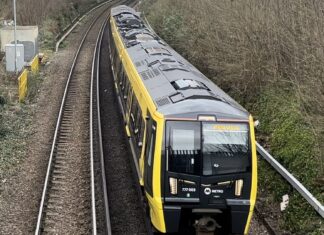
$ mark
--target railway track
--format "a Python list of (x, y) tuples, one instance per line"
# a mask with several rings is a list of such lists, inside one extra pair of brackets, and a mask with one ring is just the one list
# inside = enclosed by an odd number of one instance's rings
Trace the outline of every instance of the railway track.
[[(97, 233), (97, 216), (96, 208), (103, 205), (107, 202), (104, 196), (96, 198), (96, 194), (101, 188), (100, 182), (95, 184), (95, 179), (102, 175), (94, 168), (99, 167), (98, 160), (93, 153), (93, 121), (91, 109), (93, 103), (88, 101), (93, 98), (90, 92), (91, 80), (95, 78), (94, 74), (96, 61), (92, 56), (98, 54), (96, 53), (102, 34), (102, 30), (108, 17), (108, 12), (113, 3), (108, 3), (94, 11), (94, 15), (80, 43), (71, 66), (64, 93), (58, 117), (42, 195), (35, 234), (47, 233), (52, 234), (82, 234)], [(100, 223), (100, 231), (106, 231), (109, 222)], [(92, 122), (90, 125), (90, 118)]]
[(256, 206), (254, 210), (255, 210), (255, 215), (257, 216), (257, 220), (266, 228), (266, 232), (270, 235), (279, 235), (278, 231), (274, 228), (272, 226), (264, 215), (262, 214), (260, 209)]
[[(144, 212), (142, 199), (139, 195), (140, 188), (137, 182), (137, 175), (134, 167), (131, 150), (129, 149), (128, 140), (125, 136), (123, 118), (118, 106), (118, 100), (115, 93), (113, 76), (111, 72), (108, 43), (103, 43), (101, 50), (100, 73), (99, 79), (100, 111), (102, 132), (103, 150), (105, 158), (105, 164), (107, 184), (107, 190), (109, 202), (109, 208), (112, 234), (150, 234), (150, 222), (146, 217)], [(108, 26), (105, 30), (103, 41), (107, 42), (108, 38)]]
[[(113, 80), (110, 68), (109, 50), (107, 44), (101, 43), (107, 39), (107, 26), (108, 12), (113, 3), (108, 3), (96, 10), (97, 16), (93, 17), (92, 21), (85, 33), (73, 60), (64, 93), (59, 114), (51, 151), (38, 218), (35, 234), (47, 233), (54, 234), (127, 234), (152, 234), (149, 220), (143, 212), (143, 206), (140, 189), (137, 184), (135, 169), (132, 173), (131, 151), (128, 147), (123, 131), (122, 117), (118, 110), (118, 102), (113, 89)], [(117, 2), (121, 4), (129, 3), (130, 1)], [(100, 99), (105, 105), (100, 108)], [(103, 118), (104, 124), (100, 123)], [(108, 208), (108, 198), (110, 203)]]
[(103, 37), (105, 28), (108, 22), (108, 18), (102, 25), (96, 44), (96, 48), (94, 51), (91, 76), (90, 99), (90, 154), (93, 164), (92, 169), (97, 169), (91, 172), (92, 177), (96, 183), (94, 186), (93, 191), (96, 196), (93, 200), (94, 203), (93, 206), (96, 215), (97, 229), (98, 234), (111, 234), (111, 230), (107, 191), (106, 176), (104, 163), (104, 159), (102, 141), (101, 121), (100, 116), (99, 82), (100, 57)]

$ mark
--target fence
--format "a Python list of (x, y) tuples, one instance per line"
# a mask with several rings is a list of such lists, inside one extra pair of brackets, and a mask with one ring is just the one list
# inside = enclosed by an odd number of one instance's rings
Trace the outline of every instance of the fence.
[(38, 72), (39, 68), (39, 59), (37, 54), (29, 64), (29, 69), (25, 68), (19, 76), (18, 79), (18, 86), (19, 102), (24, 102), (27, 94), (28, 92), (28, 77), (30, 73), (34, 73)]
[(28, 74), (28, 70), (26, 69), (25, 68), (18, 78), (18, 87), (19, 93), (18, 91), (19, 95), (19, 102), (23, 102), (24, 101), (27, 94), (27, 86)]
[(33, 73), (38, 72), (39, 68), (39, 58), (37, 54), (32, 61), (30, 63), (30, 68)]

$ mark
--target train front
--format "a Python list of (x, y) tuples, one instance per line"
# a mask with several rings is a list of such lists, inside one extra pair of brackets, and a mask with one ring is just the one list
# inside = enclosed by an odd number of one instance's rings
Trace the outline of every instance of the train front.
[(179, 232), (188, 233), (187, 228), (195, 228), (198, 234), (247, 234), (255, 202), (257, 183), (257, 170), (256, 151), (253, 122), (252, 117), (240, 121), (230, 120), (224, 120), (220, 121), (213, 117), (200, 116), (196, 121), (186, 121), (172, 120), (166, 121), (164, 157), (165, 161), (164, 166), (164, 191), (164, 219), (167, 232)]

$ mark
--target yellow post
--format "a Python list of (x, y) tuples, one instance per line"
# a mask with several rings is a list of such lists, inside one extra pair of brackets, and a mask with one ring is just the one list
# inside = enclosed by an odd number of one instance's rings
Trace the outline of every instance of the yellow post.
[(32, 61), (30, 63), (30, 67), (32, 72), (34, 73), (38, 71), (39, 69), (39, 59), (37, 54)]
[(28, 73), (27, 69), (24, 69), (23, 71), (18, 78), (19, 97), (19, 102), (23, 102), (25, 99), (27, 92), (27, 85)]
[[(19, 98), (19, 102), (24, 102), (25, 98), (27, 94), (28, 88), (28, 75), (29, 71), (26, 69), (25, 68), (18, 78), (18, 84)], [(30, 70), (33, 74), (34, 73), (38, 72), (39, 68), (39, 59), (37, 54), (30, 63)]]

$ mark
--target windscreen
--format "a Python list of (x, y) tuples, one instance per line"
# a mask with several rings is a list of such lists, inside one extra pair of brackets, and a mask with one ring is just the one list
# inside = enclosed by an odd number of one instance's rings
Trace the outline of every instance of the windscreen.
[(247, 124), (235, 123), (214, 123), (206, 122), (202, 124), (202, 135), (203, 169), (203, 175), (211, 175), (231, 173), (242, 172), (246, 171), (249, 164), (249, 133)]
[(250, 165), (250, 158), (251, 152), (249, 146), (249, 133), (248, 124), (244, 123), (230, 123), (177, 121), (169, 121), (167, 124), (167, 133), (166, 148), (168, 154), (167, 158), (168, 166), (168, 170), (173, 172), (198, 175), (214, 175), (234, 173), (247, 171)]
[(168, 122), (168, 145), (167, 150), (168, 154), (169, 168), (170, 171), (174, 172), (199, 175), (200, 173), (200, 122)]

